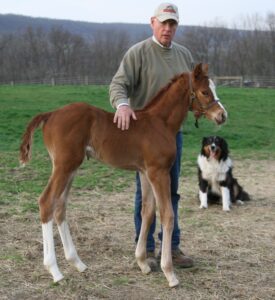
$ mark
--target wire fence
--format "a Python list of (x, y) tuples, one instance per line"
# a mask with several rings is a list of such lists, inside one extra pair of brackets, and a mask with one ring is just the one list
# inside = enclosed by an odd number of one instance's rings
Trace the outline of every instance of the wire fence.
[(264, 88), (275, 88), (275, 77), (254, 76), (214, 76), (213, 80), (217, 86), (242, 87), (240, 88), (245, 87)]
[(0, 85), (48, 85), (52, 86), (59, 85), (109, 85), (111, 81), (112, 77), (108, 77), (106, 76), (102, 77), (88, 76), (78, 76), (64, 77), (56, 76), (58, 77), (42, 78), (20, 80), (0, 81)]
[[(0, 81), (0, 85), (48, 85), (52, 86), (59, 85), (109, 85), (111, 81), (112, 77), (104, 76), (100, 77), (96, 76), (83, 76), (65, 77), (61, 77), (57, 76), (55, 77), (35, 79), (17, 80), (4, 81)], [(275, 77), (253, 76), (214, 76), (213, 79), (217, 86), (240, 87), (269, 88), (275, 88)]]

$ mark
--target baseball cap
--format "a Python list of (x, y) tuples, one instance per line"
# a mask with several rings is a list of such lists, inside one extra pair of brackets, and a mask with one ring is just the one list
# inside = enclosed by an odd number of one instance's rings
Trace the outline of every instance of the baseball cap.
[(163, 22), (167, 20), (172, 19), (176, 21), (178, 24), (179, 20), (179, 17), (178, 10), (177, 6), (171, 3), (161, 3), (156, 9), (154, 15), (160, 22)]

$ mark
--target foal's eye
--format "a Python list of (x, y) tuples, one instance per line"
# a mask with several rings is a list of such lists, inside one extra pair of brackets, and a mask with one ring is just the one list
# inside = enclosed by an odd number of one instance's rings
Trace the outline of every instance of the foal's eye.
[(207, 97), (209, 96), (209, 95), (208, 91), (202, 91), (202, 94)]

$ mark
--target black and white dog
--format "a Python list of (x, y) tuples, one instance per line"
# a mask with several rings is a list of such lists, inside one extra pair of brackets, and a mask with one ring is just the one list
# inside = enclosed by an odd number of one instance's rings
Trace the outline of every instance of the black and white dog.
[(197, 159), (198, 167), (199, 190), (200, 208), (207, 208), (209, 203), (216, 203), (222, 201), (223, 211), (229, 211), (232, 203), (244, 204), (242, 202), (250, 200), (248, 193), (244, 191), (233, 176), (232, 171), (233, 166), (232, 161), (229, 156), (229, 151), (227, 143), (222, 137), (216, 136), (203, 137), (201, 152)]

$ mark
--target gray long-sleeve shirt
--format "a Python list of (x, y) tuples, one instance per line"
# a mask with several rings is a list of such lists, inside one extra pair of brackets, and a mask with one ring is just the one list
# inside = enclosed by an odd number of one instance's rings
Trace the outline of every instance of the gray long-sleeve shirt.
[(167, 84), (176, 75), (185, 72), (191, 71), (193, 68), (193, 59), (190, 51), (186, 48), (176, 43), (172, 42), (172, 47), (168, 48), (163, 47), (157, 43), (151, 38), (148, 39), (136, 44), (129, 49), (124, 56), (118, 70), (111, 81), (109, 92), (111, 105), (115, 108), (122, 103), (128, 103), (133, 110), (141, 109), (156, 95), (159, 90)]

